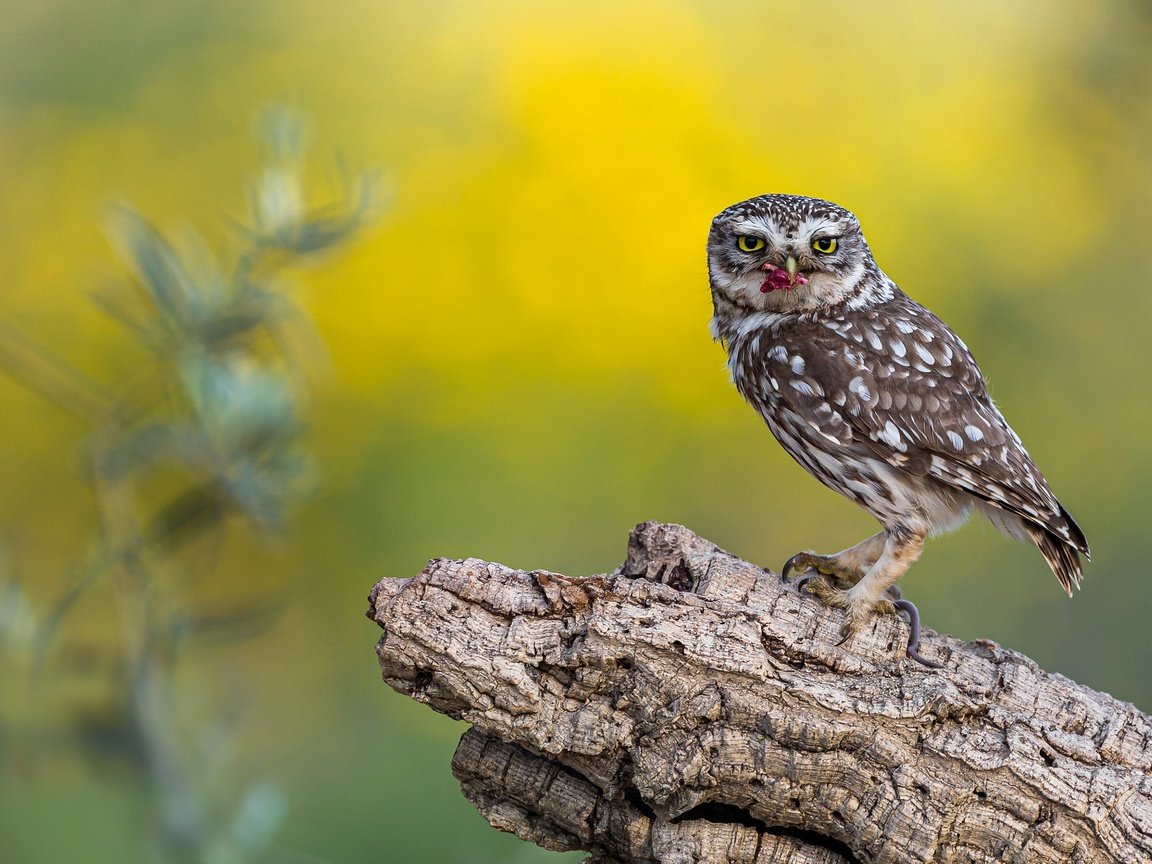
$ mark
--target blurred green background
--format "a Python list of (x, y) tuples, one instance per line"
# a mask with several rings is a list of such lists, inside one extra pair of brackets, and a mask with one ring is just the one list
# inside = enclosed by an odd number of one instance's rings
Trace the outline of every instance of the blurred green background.
[[(1141, 0), (970, 0), (964, 4), (896, 2), (399, 2), (3, 0), (0, 33), (0, 315), (97, 379), (113, 382), (147, 359), (87, 296), (122, 270), (101, 229), (108, 202), (129, 201), (166, 229), (194, 225), (225, 246), (245, 208), (243, 186), (259, 162), (252, 117), (270, 101), (294, 105), (310, 120), (312, 176), (323, 193), (338, 161), (384, 168), (390, 208), (353, 246), (300, 276), (297, 293), (328, 349), (316, 369), (308, 439), (320, 471), (320, 491), (279, 539), (256, 539), (238, 529), (188, 552), (192, 600), (273, 596), (284, 606), (271, 628), (242, 643), (198, 645), (179, 665), (180, 691), (197, 713), (230, 715), (229, 776), (275, 783), (290, 807), (277, 846), (285, 861), (565, 861), (490, 830), (459, 795), (448, 762), (461, 726), (408, 703), (379, 683), (365, 596), (377, 578), (413, 576), (430, 556), (473, 556), (576, 574), (608, 571), (622, 559), (628, 529), (645, 518), (680, 522), (731, 551), (774, 568), (799, 548), (841, 549), (875, 530), (870, 518), (795, 467), (727, 382), (722, 352), (709, 338), (704, 242), (710, 218), (729, 203), (771, 190), (827, 197), (857, 212), (880, 264), (906, 291), (952, 323), (979, 359), (999, 404), (1089, 538), (1095, 554), (1081, 594), (1069, 602), (1037, 553), (976, 524), (934, 542), (902, 585), (933, 629), (997, 641), (1083, 683), (1152, 710), (1148, 506), (1152, 409), (1152, 268), (1143, 235), (1152, 207), (1152, 14)], [(107, 702), (101, 647), (118, 638), (116, 613), (98, 587), (68, 614), (57, 650), (34, 685), (0, 681), (0, 861), (147, 861), (148, 789), (90, 734)], [(78, 454), (88, 428), (8, 377), (0, 377), (0, 568), (40, 604), (57, 598), (96, 527)]]

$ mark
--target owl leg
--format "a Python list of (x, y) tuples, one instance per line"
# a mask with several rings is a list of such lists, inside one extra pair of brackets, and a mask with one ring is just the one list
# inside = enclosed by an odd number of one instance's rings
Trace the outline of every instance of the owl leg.
[(846, 608), (848, 612), (847, 628), (853, 632), (861, 628), (873, 612), (882, 613), (895, 613), (895, 607), (886, 594), (919, 557), (922, 552), (926, 531), (899, 526), (885, 532), (882, 552), (863, 578), (845, 592)]
[(818, 574), (830, 577), (837, 588), (847, 588), (856, 584), (862, 580), (883, 552), (886, 536), (885, 532), (880, 532), (847, 549), (831, 555), (822, 555), (808, 551), (799, 553), (791, 557), (782, 567), (782, 578), (787, 579), (791, 573), (812, 573), (812, 577), (806, 577), (798, 587), (802, 587)]
[[(826, 605), (847, 610), (847, 620), (844, 626), (845, 639), (861, 628), (873, 614), (890, 614), (900, 610), (909, 616), (912, 633), (908, 652), (910, 657), (928, 665), (936, 665), (925, 661), (917, 654), (919, 627), (919, 617), (912, 603), (897, 599), (893, 602), (896, 582), (920, 556), (926, 534), (924, 529), (899, 526), (877, 535), (884, 541), (879, 556), (863, 576), (846, 590), (839, 587), (829, 578), (814, 578), (804, 586)], [(869, 538), (868, 543), (877, 539)]]

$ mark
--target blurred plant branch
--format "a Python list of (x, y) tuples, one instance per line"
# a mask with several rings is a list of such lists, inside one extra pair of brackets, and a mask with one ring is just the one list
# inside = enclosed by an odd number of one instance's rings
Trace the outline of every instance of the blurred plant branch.
[(303, 442), (307, 389), (287, 328), (308, 325), (304, 312), (286, 295), (284, 273), (347, 242), (375, 215), (379, 202), (377, 178), (367, 172), (347, 179), (340, 201), (318, 207), (307, 206), (302, 166), (305, 134), (300, 118), (285, 109), (269, 109), (263, 117), (266, 164), (250, 190), (250, 219), (229, 264), (194, 233), (173, 241), (130, 207), (115, 208), (110, 235), (131, 269), (131, 280), (94, 298), (148, 353), (144, 381), (114, 387), (98, 382), (7, 322), (0, 322), (0, 367), (29, 389), (84, 419), (91, 426), (84, 461), (96, 504), (99, 533), (52, 609), (40, 613), (16, 580), (0, 571), (0, 650), (28, 655), (42, 675), (44, 656), (58, 644), (59, 624), (90, 587), (107, 577), (118, 613), (119, 682), (113, 700), (129, 742), (123, 749), (152, 786), (158, 844), (164, 860), (175, 862), (240, 862), (265, 860), (286, 805), (277, 787), (261, 780), (236, 799), (212, 787), (223, 767), (207, 757), (193, 737), (222, 741), (225, 725), (184, 733), (179, 714), (190, 695), (177, 686), (175, 672), (185, 637), (200, 632), (244, 638), (266, 626), (276, 608), (273, 600), (240, 600), (222, 609), (188, 609), (173, 553), (181, 543), (216, 529), (233, 513), (259, 532), (283, 529), (289, 511), (309, 489), (309, 457)]

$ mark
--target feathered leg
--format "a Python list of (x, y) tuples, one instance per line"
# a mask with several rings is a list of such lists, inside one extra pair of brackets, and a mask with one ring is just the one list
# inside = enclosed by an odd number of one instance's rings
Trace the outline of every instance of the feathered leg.
[(833, 572), (805, 578), (802, 586), (828, 606), (845, 609), (848, 613), (844, 628), (845, 639), (861, 628), (873, 614), (890, 614), (900, 610), (909, 616), (911, 632), (908, 656), (927, 666), (936, 666), (917, 653), (920, 627), (918, 611), (911, 602), (892, 598), (895, 584), (920, 556), (927, 531), (897, 526), (858, 544), (845, 552), (854, 554), (847, 559), (853, 562), (855, 556), (864, 555), (882, 543), (879, 555), (863, 575), (857, 578), (846, 590), (833, 581), (843, 577), (843, 571), (851, 572), (839, 556), (826, 556), (836, 562), (825, 567)]

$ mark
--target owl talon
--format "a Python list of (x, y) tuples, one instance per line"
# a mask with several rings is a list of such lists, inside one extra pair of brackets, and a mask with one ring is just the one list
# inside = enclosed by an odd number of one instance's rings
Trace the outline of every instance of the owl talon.
[[(781, 570), (781, 578), (786, 581), (793, 573), (798, 574), (806, 572), (811, 567), (807, 559), (811, 558), (810, 553), (800, 552), (790, 557), (784, 564)], [(797, 586), (798, 590), (808, 580), (803, 578)]]
[(906, 649), (906, 655), (911, 659), (929, 668), (943, 668), (940, 663), (927, 659), (918, 653), (921, 631), (920, 617), (917, 608), (911, 601), (900, 599), (893, 602), (894, 611), (904, 612), (909, 620), (910, 632), (908, 645)]
[[(806, 584), (818, 574), (825, 577), (830, 577), (845, 586), (851, 586), (862, 579), (863, 574), (854, 568), (847, 567), (841, 564), (836, 556), (824, 555), (806, 551), (798, 553), (787, 560), (781, 569), (781, 578), (787, 580), (792, 573), (799, 574), (815, 570), (815, 574), (807, 578), (802, 584)], [(798, 589), (803, 585), (797, 585)]]
[(841, 638), (835, 645), (841, 646), (857, 631), (863, 628), (873, 615), (895, 614), (902, 611), (909, 618), (910, 634), (906, 654), (909, 658), (929, 668), (942, 668), (940, 664), (923, 657), (918, 651), (920, 642), (921, 626), (918, 610), (911, 601), (899, 599), (899, 592), (890, 592), (882, 599), (876, 600), (868, 609), (853, 603), (850, 592), (837, 587), (833, 578), (822, 573), (803, 576), (796, 584), (796, 591), (809, 593), (827, 607), (845, 609), (848, 614), (840, 630)]
[(804, 577), (797, 583), (797, 588), (811, 595), (820, 601), (824, 606), (841, 609), (849, 609), (848, 592), (840, 588), (833, 577), (826, 574), (816, 573)]

